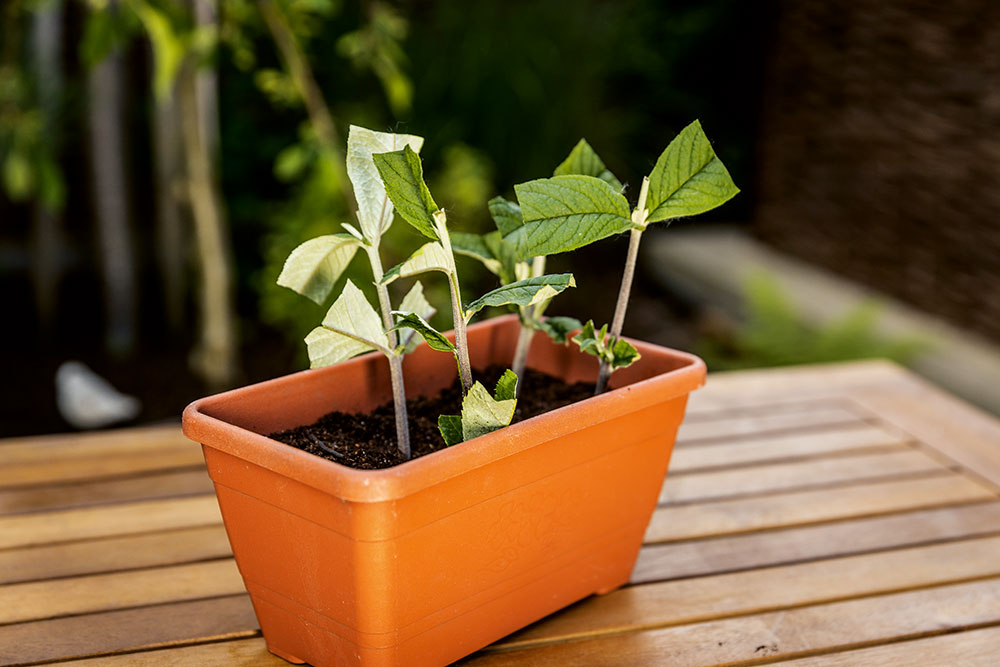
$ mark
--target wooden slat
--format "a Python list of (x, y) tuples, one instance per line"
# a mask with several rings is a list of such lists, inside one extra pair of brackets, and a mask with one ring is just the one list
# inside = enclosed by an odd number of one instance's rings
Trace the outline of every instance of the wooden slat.
[(1000, 441), (1000, 421), (978, 409), (944, 392), (895, 364), (885, 361), (857, 362), (712, 374), (706, 389), (692, 394), (689, 403), (691, 410), (724, 410), (761, 402), (847, 400), (860, 406), (862, 410), (896, 426), (1000, 487), (1000, 449), (995, 444)]
[(191, 442), (165, 448), (85, 458), (65, 457), (55, 457), (43, 462), (22, 463), (0, 466), (0, 488), (16, 488), (33, 485), (101, 479), (152, 471), (169, 470), (197, 465), (203, 462), (202, 450)]
[(912, 512), (710, 539), (644, 546), (640, 552), (632, 577), (633, 584), (749, 569), (971, 537), (1000, 534), (1000, 502), (985, 503)]
[(942, 465), (922, 452), (907, 448), (899, 451), (781, 463), (729, 470), (721, 470), (693, 473), (669, 474), (660, 497), (660, 504), (683, 503), (765, 492), (778, 492), (787, 490), (918, 474), (946, 470)]
[(121, 667), (140, 664), (155, 665), (164, 665), (168, 664), (172, 667), (204, 667), (210, 665), (226, 666), (251, 665), (258, 667), (287, 667), (289, 663), (268, 652), (264, 639), (259, 637), (248, 639), (241, 639), (145, 652), (138, 654), (127, 654), (85, 659), (78, 661), (53, 663), (59, 665), (72, 665), (72, 667)]
[(496, 646), (512, 647), (566, 640), (570, 638), (636, 628), (675, 625), (826, 602), (1000, 575), (1000, 538), (992, 537), (775, 567), (735, 573), (634, 586), (590, 599), (501, 640)]
[(768, 432), (779, 432), (791, 430), (804, 430), (849, 424), (864, 423), (857, 415), (840, 406), (829, 406), (822, 405), (815, 407), (807, 407), (800, 411), (757, 414), (738, 414), (731, 417), (707, 421), (685, 421), (678, 432), (678, 443), (688, 443), (699, 441), (733, 439)]
[[(688, 421), (713, 421), (721, 419), (729, 419), (740, 414), (754, 414), (758, 415), (797, 412), (827, 408), (841, 408), (848, 407), (849, 403), (841, 399), (833, 398), (826, 398), (818, 400), (787, 400), (771, 401), (763, 400), (759, 398), (741, 404), (714, 408), (710, 405), (704, 405), (702, 401), (692, 401), (689, 405), (684, 418)], [(697, 390), (692, 396), (698, 396), (703, 397), (707, 393), (711, 395), (714, 389), (710, 388)], [(713, 373), (710, 377), (710, 381), (717, 375)]]
[(731, 443), (693, 443), (687, 446), (680, 444), (674, 450), (670, 465), (670, 473), (721, 467), (731, 467), (753, 464), (876, 451), (898, 450), (909, 441), (906, 437), (869, 424), (849, 424), (819, 431), (786, 433), (744, 438)]
[(141, 570), (5, 585), (0, 587), (0, 624), (13, 623), (87, 613), (242, 593), (246, 590), (232, 558), (214, 561)]
[(217, 524), (222, 523), (215, 495), (147, 501), (124, 504), (23, 515), (0, 517), (0, 549), (38, 545), (52, 543)]
[(75, 542), (0, 551), (0, 584), (92, 574), (186, 563), (223, 558), (232, 554), (224, 528), (220, 524), (203, 527), (165, 531), (154, 533), (97, 539)]
[(54, 458), (85, 458), (108, 457), (175, 446), (197, 447), (182, 434), (180, 424), (140, 427), (84, 433), (77, 433), (11, 438), (0, 441), (0, 466), (31, 463), (43, 463)]
[(554, 665), (673, 665), (738, 664), (839, 648), (857, 647), (904, 638), (943, 633), (978, 625), (1000, 623), (1000, 579), (983, 581), (840, 602), (670, 628), (618, 634), (503, 653), (484, 653), (462, 663), (476, 667), (529, 664), (538, 667)]
[(191, 468), (175, 471), (68, 484), (38, 486), (16, 489), (0, 490), (0, 515), (32, 511), (61, 509), (126, 501), (131, 501), (210, 493), (214, 490), (203, 463)]
[(780, 663), (785, 667), (855, 667), (861, 665), (868, 667), (936, 667), (951, 666), (972, 667), (996, 667), (1000, 648), (1000, 626), (937, 636), (869, 648), (793, 660)]
[(775, 495), (708, 502), (702, 504), (660, 508), (655, 511), (646, 535), (647, 543), (706, 537), (896, 512), (991, 499), (997, 497), (992, 491), (964, 477), (950, 473), (945, 476), (908, 480), (867, 483), (855, 486), (792, 492)]
[[(248, 595), (194, 601), (0, 626), (0, 665), (20, 664), (73, 658), (178, 643), (254, 635), (258, 630), (256, 620)], [(132, 664), (171, 664), (145, 662), (140, 653)]]

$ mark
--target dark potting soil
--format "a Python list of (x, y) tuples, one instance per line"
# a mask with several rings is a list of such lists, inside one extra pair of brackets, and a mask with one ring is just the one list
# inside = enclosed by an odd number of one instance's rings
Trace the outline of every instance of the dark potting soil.
[[(333, 411), (322, 417), (315, 423), (268, 435), (273, 439), (347, 466), (360, 469), (378, 469), (391, 467), (406, 462), (397, 449), (393, 406), (390, 401), (370, 413), (354, 414)], [(438, 415), (459, 414), (461, 407), (461, 387), (457, 378), (454, 384), (435, 397), (418, 397), (407, 401), (412, 454), (412, 459), (446, 448), (437, 426)], [(593, 384), (581, 382), (569, 384), (554, 376), (527, 369), (513, 422), (523, 420), (578, 401), (593, 395)], [(492, 365), (475, 377), (491, 390), (506, 368)]]

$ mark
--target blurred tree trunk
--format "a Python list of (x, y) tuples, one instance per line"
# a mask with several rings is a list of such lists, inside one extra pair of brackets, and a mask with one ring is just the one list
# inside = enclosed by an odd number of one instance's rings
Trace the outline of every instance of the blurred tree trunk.
[[(184, 142), (188, 192), (194, 224), (201, 281), (199, 292), (200, 337), (192, 358), (196, 371), (212, 386), (224, 387), (232, 384), (238, 373), (236, 326), (231, 244), (218, 175), (218, 120), (217, 93), (215, 72), (197, 68), (190, 60), (183, 69), (178, 82), (182, 130)], [(191, 0), (196, 22), (201, 26), (215, 24), (215, 0)]]
[(185, 281), (187, 258), (185, 236), (185, 217), (183, 211), (184, 159), (179, 112), (176, 96), (178, 88), (176, 84), (170, 96), (155, 101), (152, 120), (154, 141), (157, 254), (163, 286), (166, 314), (169, 325), (176, 332), (184, 323)]
[[(47, 143), (47, 153), (54, 158), (56, 148), (57, 114), (63, 86), (63, 76), (61, 64), (63, 7), (61, 0), (52, 0), (35, 9), (32, 16), (31, 44), (38, 101), (44, 125), (43, 141)], [(57, 204), (40, 196), (35, 204), (32, 234), (33, 257), (32, 268), (36, 305), (43, 329), (50, 330), (55, 317), (61, 269), (61, 253), (62, 225), (61, 202)]]
[[(128, 354), (134, 349), (136, 336), (136, 274), (132, 232), (128, 219), (124, 162), (125, 145), (123, 127), (123, 59), (120, 50), (115, 50), (89, 70), (87, 78), (88, 119), (96, 219), (100, 259), (103, 271), (107, 321), (106, 344), (109, 350), (117, 354)], [(111, 0), (109, 11), (114, 11), (117, 1)]]

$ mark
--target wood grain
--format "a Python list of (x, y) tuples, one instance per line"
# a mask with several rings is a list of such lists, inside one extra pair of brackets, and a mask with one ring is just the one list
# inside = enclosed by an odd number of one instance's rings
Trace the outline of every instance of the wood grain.
[(0, 551), (0, 584), (146, 568), (230, 557), (231, 549), (224, 529), (220, 524), (187, 529), (168, 530), (154, 533), (95, 539), (77, 542), (12, 549)]
[(863, 423), (857, 415), (842, 407), (821, 405), (805, 407), (799, 411), (757, 414), (737, 414), (731, 417), (707, 421), (685, 421), (678, 432), (678, 442), (686, 444), (703, 441), (733, 439), (770, 432), (811, 429), (824, 427)]
[(32, 620), (205, 598), (239, 594), (245, 591), (241, 577), (232, 558), (199, 563), (33, 582), (11, 584), (0, 586), (0, 624), (18, 623)]
[(660, 508), (655, 511), (646, 534), (646, 542), (661, 542), (714, 536), (920, 509), (997, 498), (992, 491), (960, 475), (949, 473), (944, 476), (910, 480), (879, 482), (834, 488), (791, 492), (775, 495), (708, 502), (699, 504)]
[(862, 649), (781, 662), (785, 667), (854, 667), (860, 665), (867, 667), (940, 667), (944, 666), (979, 667), (996, 667), (1000, 647), (1000, 626), (949, 634)]
[(121, 667), (138, 664), (157, 665), (168, 664), (172, 667), (203, 667), (209, 665), (229, 666), (250, 665), (261, 667), (287, 667), (289, 663), (268, 652), (264, 639), (258, 638), (242, 639), (151, 651), (136, 655), (118, 655), (86, 659), (69, 663), (61, 662), (53, 664), (77, 667)]
[[(180, 643), (253, 635), (258, 632), (256, 620), (248, 595), (235, 596), (76, 616), (4, 626), (0, 626), (0, 666), (66, 659)], [(143, 654), (131, 655), (132, 664), (170, 664), (170, 660), (162, 663), (145, 662)]]
[(205, 495), (175, 499), (157, 500), (14, 516), (0, 517), (0, 549), (64, 542), (180, 528), (220, 524), (221, 517), (215, 495)]
[(709, 539), (645, 546), (641, 550), (632, 577), (633, 584), (750, 569), (970, 537), (1000, 534), (1000, 501), (986, 503), (911, 512)]
[(729, 443), (693, 443), (688, 445), (678, 444), (673, 453), (670, 465), (670, 473), (702, 469), (731, 467), (786, 460), (796, 460), (869, 451), (896, 451), (905, 445), (909, 438), (877, 426), (866, 424), (848, 424), (818, 431), (785, 433), (748, 437)]
[(897, 451), (778, 463), (757, 466), (752, 469), (718, 470), (690, 473), (669, 473), (660, 497), (660, 504), (688, 503), (756, 493), (773, 493), (790, 490), (849, 483), (934, 472), (941, 473), (946, 468), (926, 454), (909, 448), (904, 448)]
[(498, 642), (497, 647), (513, 647), (568, 640), (576, 637), (652, 627), (707, 621), (726, 616), (743, 615), (922, 587), (934, 586), (976, 578), (1000, 576), (1000, 537), (991, 537), (958, 542), (847, 557), (719, 575), (635, 586), (587, 600)]
[(174, 471), (56, 485), (32, 486), (24, 488), (0, 490), (0, 515), (33, 511), (63, 509), (126, 501), (144, 500), (189, 495), (212, 493), (212, 483), (202, 462), (195, 466)]
[(541, 667), (560, 665), (627, 665), (634, 666), (738, 664), (839, 648), (843, 649), (899, 639), (944, 633), (984, 624), (1000, 623), (1000, 579), (982, 581), (793, 609), (670, 628), (616, 634), (516, 651), (482, 653), (462, 663), (469, 666), (530, 665)]

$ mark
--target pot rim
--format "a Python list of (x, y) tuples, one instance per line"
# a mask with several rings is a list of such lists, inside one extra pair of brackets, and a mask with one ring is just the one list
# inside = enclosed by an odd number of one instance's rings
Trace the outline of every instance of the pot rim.
[[(381, 360), (380, 352), (368, 353), (326, 368), (305, 370), (199, 399), (188, 405), (183, 414), (183, 432), (190, 439), (261, 466), (348, 501), (375, 502), (394, 500), (417, 492), (462, 474), (583, 429), (686, 394), (704, 385), (706, 374), (705, 363), (695, 355), (626, 337), (645, 356), (670, 360), (679, 365), (674, 369), (648, 377), (511, 425), (460, 444), (446, 448), (390, 468), (374, 470), (362, 470), (349, 467), (285, 444), (210, 414), (215, 406), (238, 402), (245, 391), (281, 391), (283, 387), (319, 373), (335, 374), (337, 369)], [(490, 319), (470, 326), (470, 330), (491, 327), (511, 326), (517, 319), (515, 314)]]

